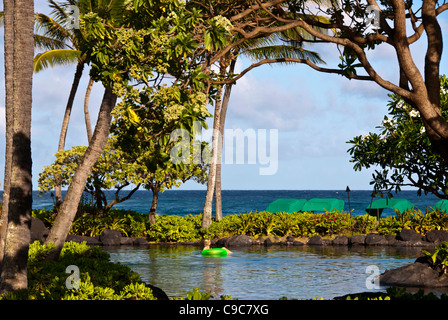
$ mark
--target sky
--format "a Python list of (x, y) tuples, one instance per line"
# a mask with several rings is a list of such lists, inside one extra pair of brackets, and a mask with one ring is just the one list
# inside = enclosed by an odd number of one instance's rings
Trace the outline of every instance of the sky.
[[(270, 147), (278, 147), (278, 162), (268, 176), (260, 174), (261, 169), (273, 164), (273, 156), (269, 164), (260, 157), (263, 153), (257, 144), (257, 157), (254, 164), (246, 160), (244, 164), (224, 163), (222, 169), (222, 188), (230, 190), (344, 190), (348, 186), (353, 190), (369, 190), (373, 169), (354, 172), (347, 149), (351, 146), (346, 143), (355, 136), (375, 131), (387, 112), (388, 92), (373, 82), (350, 80), (337, 75), (320, 73), (304, 65), (272, 66), (265, 65), (249, 72), (233, 87), (226, 119), (226, 132), (255, 132), (258, 143), (264, 128), (271, 141), (266, 145), (268, 160)], [(66, 103), (75, 72), (75, 65), (46, 70), (34, 75), (32, 121), (33, 188), (37, 191), (37, 179), (44, 166), (50, 164), (54, 159)], [(88, 67), (82, 77), (74, 104), (67, 136), (66, 149), (76, 145), (87, 145), (87, 140), (83, 110), (83, 101), (88, 81)], [(398, 77), (396, 58), (390, 47), (383, 45), (369, 54), (372, 64), (383, 78), (397, 83)], [(0, 30), (0, 148), (0, 182), (3, 182), (5, 128), (4, 101), (3, 30)], [(316, 45), (308, 49), (319, 52), (330, 68), (338, 65), (338, 53), (332, 45)], [(90, 117), (94, 127), (103, 92), (102, 84), (95, 84), (90, 99)], [(411, 47), (416, 64), (422, 71), (427, 41), (423, 38)], [(206, 189), (205, 185), (191, 181), (184, 184), (180, 189)], [(36, 12), (48, 13), (46, 1), (36, 0), (35, 4)], [(444, 12), (439, 19), (443, 31), (448, 29), (448, 13)], [(448, 74), (448, 55), (444, 54), (441, 65), (441, 73)], [(243, 58), (237, 62), (237, 72), (249, 66), (250, 61)], [(448, 43), (448, 32), (444, 33), (444, 43)], [(271, 135), (277, 131), (278, 139)], [(212, 128), (212, 118), (208, 124)], [(245, 152), (249, 150), (246, 143)]]

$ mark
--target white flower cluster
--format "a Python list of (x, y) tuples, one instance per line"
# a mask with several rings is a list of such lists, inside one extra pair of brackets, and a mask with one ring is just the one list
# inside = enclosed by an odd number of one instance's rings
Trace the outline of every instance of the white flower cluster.
[(413, 111), (410, 111), (409, 116), (413, 118), (420, 117), (420, 115), (419, 111), (415, 110), (411, 110)]
[(441, 93), (445, 95), (447, 95), (448, 94), (448, 90), (447, 89), (442, 87), (441, 89)]
[(383, 125), (387, 125), (392, 126), (395, 124), (395, 120), (393, 118), (389, 118), (385, 117), (387, 118), (382, 121)]
[(232, 23), (225, 17), (219, 15), (213, 18), (213, 19), (216, 23), (216, 25), (221, 27), (227, 31), (227, 32), (231, 32), (231, 31), (233, 27)]
[(173, 11), (169, 13), (168, 18), (169, 19), (176, 19), (178, 17), (176, 12)]
[(167, 123), (178, 120), (185, 108), (183, 105), (174, 103), (169, 105), (163, 110), (163, 112), (164, 118)]

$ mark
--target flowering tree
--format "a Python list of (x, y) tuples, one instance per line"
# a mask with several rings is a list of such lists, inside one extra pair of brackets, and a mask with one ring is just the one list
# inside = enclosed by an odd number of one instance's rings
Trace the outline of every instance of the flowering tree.
[[(84, 191), (92, 195), (96, 201), (96, 207), (100, 210), (101, 214), (105, 214), (115, 205), (130, 199), (135, 192), (142, 186), (153, 191), (153, 195), (150, 213), (150, 221), (155, 222), (155, 215), (157, 208), (158, 193), (171, 188), (176, 188), (191, 179), (201, 183), (205, 183), (207, 166), (204, 161), (183, 166), (176, 166), (170, 161), (160, 161), (160, 153), (164, 151), (160, 144), (152, 141), (144, 145), (134, 145), (138, 151), (138, 155), (124, 150), (117, 145), (117, 137), (111, 136), (102, 154), (97, 160), (90, 173), (85, 184)], [(59, 151), (56, 155), (56, 160), (51, 164), (45, 167), (39, 175), (39, 192), (45, 193), (53, 189), (57, 182), (66, 187), (70, 184), (80, 162), (86, 151), (87, 146), (76, 146), (68, 150)], [(114, 198), (108, 201), (105, 190), (115, 189)], [(127, 191), (123, 189), (131, 185), (131, 189)], [(169, 150), (171, 144), (164, 147)], [(126, 192), (121, 196), (120, 192)]]
[[(390, 95), (391, 99), (389, 103), (389, 115), (384, 117), (381, 125), (377, 127), (380, 131), (379, 133), (371, 133), (353, 138), (349, 143), (353, 145), (349, 150), (355, 170), (359, 170), (379, 165), (380, 169), (374, 171), (372, 183), (376, 191), (381, 190), (394, 190), (399, 191), (402, 186), (410, 186), (417, 187), (419, 195), (423, 191), (432, 193), (440, 198), (448, 199), (448, 166), (440, 154), (432, 146), (419, 111), (414, 108), (397, 95)], [(448, 119), (448, 80), (446, 76), (440, 76), (440, 88), (441, 114), (444, 119)]]

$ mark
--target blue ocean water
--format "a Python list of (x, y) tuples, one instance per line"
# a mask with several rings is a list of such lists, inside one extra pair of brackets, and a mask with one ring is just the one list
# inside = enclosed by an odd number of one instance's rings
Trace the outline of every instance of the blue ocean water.
[[(323, 198), (335, 198), (344, 200), (345, 204), (345, 210), (349, 211), (348, 193), (344, 190), (222, 190), (222, 197), (223, 215), (243, 213), (253, 211), (261, 211), (265, 210), (269, 203), (279, 198), (296, 198), (300, 199)], [(158, 215), (177, 215), (184, 216), (190, 214), (198, 214), (202, 212), (206, 194), (206, 190), (169, 190), (159, 194), (158, 209)], [(128, 200), (114, 206), (116, 208), (127, 209), (131, 209), (141, 213), (148, 213), (152, 199), (152, 195), (151, 191), (143, 190), (139, 190)], [(416, 191), (407, 190), (399, 193), (393, 193), (394, 198), (403, 198), (408, 200), (424, 212), (427, 206), (433, 207), (439, 199), (435, 196), (431, 194), (418, 196)], [(370, 204), (372, 191), (366, 190), (352, 190), (350, 193), (350, 209), (353, 209), (353, 215), (365, 214), (365, 208)], [(53, 199), (48, 193), (38, 197), (38, 192), (33, 192), (33, 208), (45, 208), (50, 209), (53, 205)], [(395, 214), (392, 210), (384, 210), (382, 217)], [(113, 199), (113, 191), (107, 196)], [(87, 194), (87, 199), (91, 198)], [(381, 198), (377, 197), (374, 200)]]

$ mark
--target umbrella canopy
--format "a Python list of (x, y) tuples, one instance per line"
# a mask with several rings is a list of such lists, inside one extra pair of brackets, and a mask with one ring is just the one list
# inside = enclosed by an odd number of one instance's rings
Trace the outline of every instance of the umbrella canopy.
[(411, 202), (405, 199), (399, 199), (393, 198), (391, 199), (387, 198), (383, 198), (374, 201), (366, 208), (366, 212), (374, 216), (381, 215), (383, 209), (389, 208), (394, 210), (398, 210), (401, 214), (405, 212), (409, 209), (412, 209), (414, 206)]
[(313, 198), (309, 200), (308, 200), (303, 207), (302, 211), (332, 211), (337, 210), (342, 212), (344, 208), (344, 201), (339, 199), (333, 198), (324, 198), (326, 199), (318, 198)]
[(443, 200), (438, 201), (435, 206), (436, 209), (439, 209), (443, 211), (448, 211), (448, 200), (443, 199)]
[(305, 199), (292, 199), (284, 198), (282, 199), (278, 199), (269, 204), (266, 209), (267, 212), (275, 213), (280, 212), (286, 212), (290, 213), (302, 211), (302, 208), (306, 201)]

